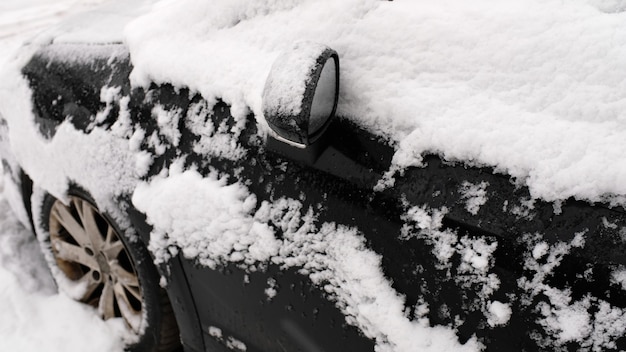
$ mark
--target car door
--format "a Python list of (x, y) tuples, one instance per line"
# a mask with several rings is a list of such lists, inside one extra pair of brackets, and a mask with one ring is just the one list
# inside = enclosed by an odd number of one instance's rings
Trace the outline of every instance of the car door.
[[(452, 279), (450, 269), (441, 267), (433, 249), (435, 245), (427, 238), (403, 238), (402, 234), (408, 223), (405, 217), (408, 202), (413, 205), (425, 201), (420, 196), (440, 192), (446, 185), (461, 181), (445, 175), (465, 170), (442, 167), (433, 157), (431, 167), (412, 170), (413, 174), (400, 181), (398, 186), (382, 192), (373, 191), (376, 185), (390, 165), (394, 148), (350, 122), (339, 118), (331, 124), (321, 143), (308, 150), (294, 147), (272, 138), (264, 140), (259, 136), (254, 116), (246, 116), (243, 129), (226, 104), (219, 103), (199, 119), (212, 126), (210, 138), (228, 138), (244, 151), (241, 158), (231, 158), (227, 155), (209, 155), (212, 151), (196, 149), (185, 158), (186, 167), (196, 167), (205, 178), (216, 171), (230, 176), (229, 181), (244, 184), (257, 197), (257, 204), (267, 202), (279, 210), (272, 221), (278, 239), (307, 226), (313, 226), (305, 236), (312, 236), (326, 226), (339, 234), (352, 230), (363, 243), (356, 248), (365, 255), (378, 255), (383, 276), (389, 280), (385, 283), (405, 299), (404, 305), (411, 320), (420, 317), (420, 305), (425, 303), (438, 309), (428, 316), (433, 323), (448, 325), (463, 316), (463, 323), (459, 327), (462, 343), (471, 338), (484, 320), (485, 299), (472, 292), (483, 284), (480, 280), (474, 285)], [(355, 319), (345, 312), (346, 304), (334, 290), (327, 291), (331, 280), (311, 280), (311, 274), (318, 273), (306, 268), (306, 263), (286, 264), (286, 260), (263, 263), (257, 268), (248, 271), (233, 263), (211, 268), (192, 258), (182, 261), (206, 337), (206, 346), (224, 345), (240, 340), (250, 350), (340, 350), (356, 345), (361, 350), (373, 350), (372, 336), (365, 336)], [(204, 103), (201, 97), (165, 86), (149, 91), (147, 95), (169, 109), (182, 109), (181, 116), (194, 119), (188, 111), (204, 111), (189, 107)], [(203, 138), (180, 121), (181, 144), (190, 146)], [(462, 222), (445, 226), (494, 242), (495, 236), (487, 232), (474, 231)], [(454, 206), (457, 201), (453, 192), (440, 200), (425, 200), (429, 206)], [(163, 158), (163, 168), (173, 158)], [(510, 324), (507, 329), (514, 329), (517, 324)], [(312, 254), (327, 255), (322, 251)]]
[[(230, 136), (245, 152), (240, 159), (191, 153), (187, 163), (197, 165), (205, 176), (216, 170), (231, 177), (229, 182), (244, 183), (259, 203), (266, 202), (279, 210), (273, 224), (278, 239), (288, 238), (287, 233), (308, 225), (307, 214), (314, 215), (313, 228), (308, 235), (330, 228), (339, 235), (351, 231), (363, 241), (357, 248), (365, 255), (376, 254), (387, 285), (403, 298), (405, 320), (412, 321), (427, 318), (429, 324), (453, 327), (461, 344), (478, 337), (490, 349), (497, 350), (512, 345), (533, 349), (537, 347), (536, 335), (519, 332), (530, 331), (550, 339), (550, 333), (542, 323), (544, 316), (537, 306), (555, 304), (545, 294), (534, 290), (573, 290), (578, 298), (590, 293), (597, 295), (599, 305), (606, 301), (619, 307), (623, 293), (604, 273), (623, 259), (618, 250), (620, 244), (602, 218), (619, 228), (626, 220), (619, 211), (572, 201), (555, 210), (552, 204), (538, 201), (529, 207), (529, 192), (489, 169), (444, 162), (437, 156), (425, 156), (424, 166), (407, 168), (403, 175), (398, 175), (393, 186), (379, 191), (376, 186), (390, 166), (394, 149), (346, 119), (338, 118), (330, 125), (321, 143), (308, 150), (294, 147), (272, 138), (261, 139), (253, 116), (247, 115), (243, 129), (226, 104), (218, 103), (207, 121)], [(350, 309), (366, 301), (345, 303), (341, 284), (328, 279), (314, 279), (315, 270), (308, 269), (304, 263), (288, 264), (283, 260), (266, 263), (251, 270), (229, 264), (212, 269), (187, 259), (184, 266), (209, 346), (215, 344), (228, 346), (240, 340), (249, 350), (341, 350), (358, 346), (358, 350), (372, 350), (376, 337)], [(548, 249), (546, 256), (551, 272), (545, 276), (532, 266), (543, 257), (536, 252), (545, 245)], [(585, 233), (601, 234), (586, 237), (587, 247), (579, 242)], [(611, 250), (610, 259), (598, 254)], [(586, 278), (576, 274), (582, 271), (588, 272)], [(564, 245), (569, 252), (559, 254)], [(425, 216), (431, 225), (422, 224)], [(189, 138), (198, 139), (188, 130)]]

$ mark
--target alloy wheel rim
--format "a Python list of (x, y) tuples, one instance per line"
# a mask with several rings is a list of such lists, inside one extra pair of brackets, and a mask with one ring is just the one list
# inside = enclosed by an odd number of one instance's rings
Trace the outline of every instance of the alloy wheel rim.
[(142, 319), (143, 297), (134, 262), (121, 239), (119, 233), (91, 203), (79, 197), (70, 196), (69, 204), (65, 205), (57, 199), (52, 206), (49, 221), (50, 242), (53, 255), (59, 269), (70, 282), (85, 288), (78, 300), (96, 308), (103, 319), (122, 318), (129, 330), (138, 336)]

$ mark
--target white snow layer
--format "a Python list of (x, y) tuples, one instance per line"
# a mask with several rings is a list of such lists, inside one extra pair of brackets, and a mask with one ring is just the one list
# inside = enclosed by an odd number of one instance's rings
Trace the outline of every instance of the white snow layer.
[(132, 76), (134, 83), (167, 82), (190, 87), (208, 98), (221, 97), (241, 114), (251, 110), (261, 117), (261, 93), (272, 63), (283, 50), (302, 40), (320, 42), (337, 50), (341, 60), (341, 93), (338, 112), (379, 135), (387, 137), (400, 148), (393, 159), (397, 168), (419, 165), (423, 152), (436, 152), (449, 159), (491, 166), (527, 184), (533, 197), (555, 200), (573, 196), (584, 199), (622, 201), (626, 193), (626, 163), (622, 160), (626, 142), (626, 16), (624, 2), (604, 0), (530, 0), (526, 1), (398, 0), (391, 2), (376, 0), (302, 0), (280, 1), (250, 0), (180, 0), (160, 2), (151, 12), (126, 26), (125, 36), (135, 67)]
[[(626, 145), (626, 66), (626, 5), (616, 0), (508, 0), (444, 1), (314, 0), (268, 1), (254, 0), (166, 0), (126, 27), (124, 36), (93, 27), (90, 31), (57, 37), (58, 41), (126, 40), (135, 68), (132, 77), (134, 84), (173, 83), (202, 93), (210, 103), (218, 97), (233, 105), (232, 114), (241, 117), (252, 111), (261, 116), (261, 96), (268, 72), (279, 54), (300, 40), (316, 41), (334, 48), (340, 54), (342, 82), (338, 113), (386, 139), (399, 148), (391, 171), (420, 163), (423, 152), (436, 152), (448, 159), (492, 166), (528, 185), (533, 197), (555, 200), (571, 197), (622, 202), (626, 194), (624, 152)], [(155, 226), (150, 248), (162, 262), (178, 251), (209, 266), (231, 261), (251, 269), (269, 264), (300, 268), (314, 283), (322, 284), (348, 317), (348, 321), (376, 340), (380, 351), (476, 350), (482, 347), (473, 339), (460, 347), (452, 327), (429, 327), (424, 318), (411, 321), (405, 316), (404, 302), (381, 272), (379, 256), (366, 248), (358, 229), (332, 223), (317, 224), (313, 211), (290, 199), (259, 203), (246, 187), (215, 175), (203, 178), (198, 173), (171, 170), (169, 176), (138, 187), (133, 200)], [(11, 148), (37, 184), (62, 198), (69, 180), (80, 180), (101, 201), (116, 192), (132, 190), (150, 165), (151, 157), (139, 151), (138, 144), (147, 137), (139, 129), (131, 137), (128, 115), (121, 116), (111, 136), (96, 128), (88, 137), (65, 123), (52, 141), (42, 141), (32, 120), (29, 87), (12, 71), (3, 75), (2, 112), (11, 125)], [(103, 351), (120, 350), (119, 339), (107, 328), (91, 312), (52, 292), (53, 286), (36, 283), (12, 269), (27, 266), (15, 252), (21, 250), (24, 237), (0, 237), (0, 250), (1, 310), (9, 318), (0, 320), (0, 350), (42, 350), (30, 333), (45, 331), (46, 350), (54, 350), (56, 338), (68, 333), (80, 337), (78, 343), (89, 342), (89, 347), (62, 345), (62, 350), (93, 350), (96, 340)], [(543, 294), (548, 300), (536, 307), (549, 337), (545, 344), (558, 346), (574, 341), (595, 351), (611, 346), (613, 339), (626, 333), (625, 311), (588, 296), (573, 302), (568, 291), (551, 288), (545, 281), (566, 251), (583, 245), (582, 234), (577, 242), (552, 245), (540, 241), (531, 247), (525, 264), (534, 277), (517, 282), (530, 298)], [(461, 258), (459, 284), (475, 285), (482, 293), (476, 304), (492, 327), (508, 323), (512, 313), (509, 304), (492, 299), (500, 283), (498, 277), (489, 272), (496, 243), (462, 237), (449, 230), (441, 230), (441, 216), (447, 211), (413, 207), (407, 211), (404, 237), (428, 238), (443, 269), (450, 266), (453, 255)], [(483, 186), (467, 184), (463, 187), (468, 212), (477, 214), (486, 197)], [(156, 107), (153, 115), (164, 128), (181, 116)], [(44, 19), (31, 28), (16, 22), (0, 29), (7, 36), (49, 23)], [(73, 317), (64, 321), (97, 328), (81, 329), (58, 324), (59, 307)], [(102, 102), (125, 101), (112, 90), (102, 90)], [(214, 153), (236, 159), (246, 151), (214, 149)], [(169, 143), (178, 144), (178, 130), (163, 130)], [(594, 301), (602, 308), (592, 314), (585, 309)], [(77, 161), (90, 161), (91, 177)], [(35, 324), (51, 320), (55, 322), (44, 330)], [(127, 18), (107, 22), (120, 28)], [(70, 11), (55, 3), (50, 11)], [(16, 48), (13, 38), (1, 49)], [(623, 282), (621, 271), (615, 273), (614, 281)], [(7, 219), (0, 226), (19, 227)], [(201, 134), (209, 142), (215, 131)], [(144, 2), (135, 0), (136, 8), (145, 9)], [(279, 240), (274, 234), (278, 227), (284, 235)], [(120, 184), (101, 184), (114, 178)], [(25, 99), (22, 103), (12, 98), (17, 94)], [(10, 65), (25, 62), (26, 55)], [(47, 160), (63, 161), (51, 166)]]

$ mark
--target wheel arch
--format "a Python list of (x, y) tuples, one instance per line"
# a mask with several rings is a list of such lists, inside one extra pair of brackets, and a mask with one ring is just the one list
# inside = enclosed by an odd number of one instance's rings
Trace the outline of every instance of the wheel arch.
[[(165, 264), (156, 265), (158, 273), (167, 280), (167, 285), (164, 287), (170, 300), (179, 328), (181, 340), (186, 351), (204, 351), (204, 341), (202, 332), (202, 328), (195, 303), (179, 256), (175, 256)], [(150, 239), (150, 235), (152, 231), (152, 226), (147, 223), (146, 216), (134, 207), (130, 201), (129, 196), (126, 203), (129, 204), (127, 212), (132, 225), (141, 239), (144, 245), (148, 246)]]

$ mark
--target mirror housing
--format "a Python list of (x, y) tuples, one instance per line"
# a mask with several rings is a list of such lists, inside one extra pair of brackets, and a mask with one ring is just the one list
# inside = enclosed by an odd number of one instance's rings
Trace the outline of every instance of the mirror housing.
[(263, 93), (263, 113), (276, 139), (297, 147), (304, 148), (313, 143), (324, 133), (336, 111), (339, 93), (339, 59), (336, 51), (324, 45), (310, 42), (300, 42), (278, 56), (273, 65), (266, 81)]

